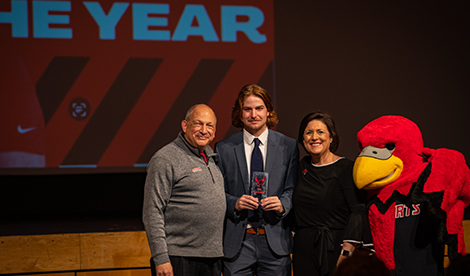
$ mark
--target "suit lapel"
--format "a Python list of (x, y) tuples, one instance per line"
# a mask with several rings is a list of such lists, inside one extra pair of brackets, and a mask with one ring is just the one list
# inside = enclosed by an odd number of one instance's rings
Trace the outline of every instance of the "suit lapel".
[(248, 171), (246, 161), (245, 151), (244, 146), (243, 135), (241, 135), (241, 138), (238, 144), (234, 147), (237, 162), (239, 167), (240, 174), (243, 181), (243, 185), (245, 190), (245, 194), (247, 194), (249, 190), (250, 184), (249, 186), (248, 175)]
[(276, 159), (277, 153), (280, 147), (277, 140), (274, 132), (270, 130), (269, 130), (267, 146), (266, 161), (265, 171), (269, 173), (272, 171)]

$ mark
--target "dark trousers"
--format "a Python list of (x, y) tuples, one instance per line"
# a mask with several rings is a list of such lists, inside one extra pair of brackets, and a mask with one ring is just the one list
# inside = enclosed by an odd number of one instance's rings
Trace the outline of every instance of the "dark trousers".
[(257, 275), (258, 276), (291, 276), (291, 260), (289, 255), (285, 256), (278, 256), (270, 249), (265, 235), (248, 234), (247, 232), (239, 253), (232, 259), (224, 259), (224, 276), (240, 275), (247, 276)]
[[(170, 261), (173, 268), (173, 275), (176, 276), (221, 276), (222, 268), (222, 258), (208, 258), (192, 257), (170, 256)], [(150, 260), (151, 268), (151, 272), (152, 276), (156, 276), (156, 271), (154, 262), (152, 258)]]

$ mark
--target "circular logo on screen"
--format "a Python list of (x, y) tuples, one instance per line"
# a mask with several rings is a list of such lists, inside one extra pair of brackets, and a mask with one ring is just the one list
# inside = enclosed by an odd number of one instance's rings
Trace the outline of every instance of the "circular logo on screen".
[(70, 102), (68, 110), (70, 115), (76, 120), (82, 120), (86, 119), (89, 115), (90, 111), (90, 106), (89, 102), (85, 99), (80, 97), (77, 97)]

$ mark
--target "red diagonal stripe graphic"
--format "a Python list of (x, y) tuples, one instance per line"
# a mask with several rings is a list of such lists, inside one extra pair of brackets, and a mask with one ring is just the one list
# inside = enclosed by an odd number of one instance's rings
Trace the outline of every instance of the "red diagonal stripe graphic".
[[(46, 140), (47, 166), (55, 167), (60, 166), (63, 160), (70, 150), (86, 125), (89, 119), (93, 114), (94, 110), (100, 103), (112, 84), (127, 60), (127, 56), (113, 56), (113, 58), (96, 56), (91, 58), (75, 83), (47, 125), (47, 133), (52, 133), (56, 135), (48, 135)], [(69, 115), (68, 108), (69, 102), (77, 97), (84, 97), (89, 101), (91, 108), (91, 112), (86, 120), (80, 121), (75, 120)], [(88, 92), (93, 90), (93, 94)]]
[[(160, 125), (181, 91), (197, 66), (200, 58), (188, 55), (175, 57), (165, 58), (159, 69), (140, 98), (108, 148), (98, 164), (98, 166), (131, 166), (135, 164), (150, 140)], [(152, 124), (147, 123), (151, 117)], [(184, 60), (185, 66), (180, 66)], [(126, 160), (124, 165), (122, 160)]]
[[(94, 113), (67, 156), (61, 164), (70, 166), (83, 165), (90, 165), (95, 166), (99, 161), (121, 126), (131, 111), (160, 66), (162, 59), (158, 58), (129, 58), (125, 65), (120, 72), (115, 81), (106, 94), (99, 106), (94, 108)], [(100, 136), (95, 134), (100, 132)]]

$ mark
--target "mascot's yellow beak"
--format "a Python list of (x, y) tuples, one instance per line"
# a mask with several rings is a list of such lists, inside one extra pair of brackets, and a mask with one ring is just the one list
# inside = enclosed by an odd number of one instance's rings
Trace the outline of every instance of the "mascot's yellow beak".
[(393, 149), (383, 148), (379, 148), (371, 146), (366, 146), (356, 160), (354, 165), (353, 174), (353, 178), (356, 185), (359, 189), (371, 190), (382, 187), (397, 180), (403, 170), (403, 163), (401, 159), (393, 155), (394, 147)]

